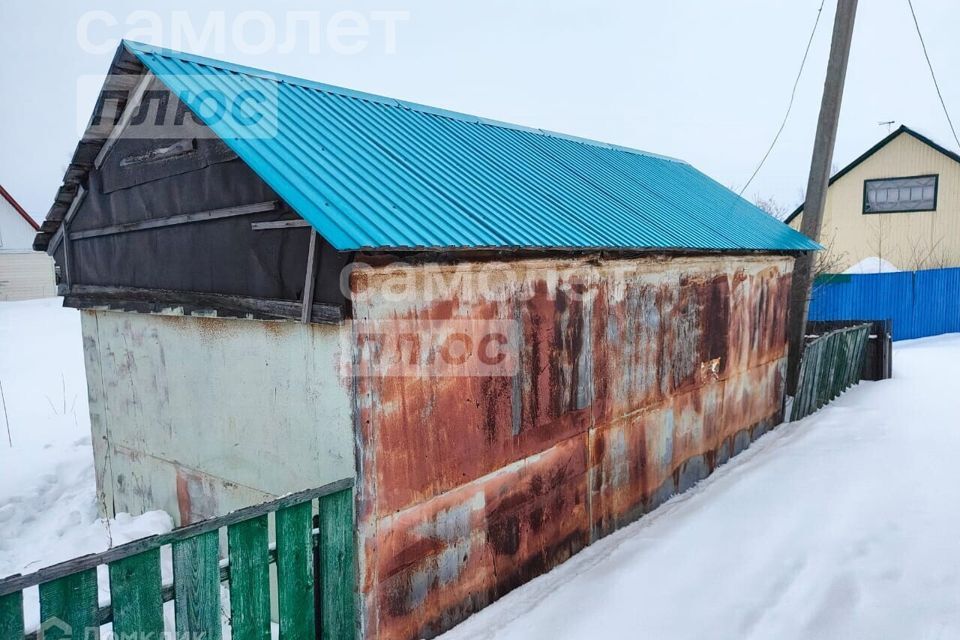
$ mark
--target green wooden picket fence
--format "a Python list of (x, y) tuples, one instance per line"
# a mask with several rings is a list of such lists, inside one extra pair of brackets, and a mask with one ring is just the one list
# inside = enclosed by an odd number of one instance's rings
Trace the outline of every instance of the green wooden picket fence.
[[(100, 626), (111, 622), (114, 640), (162, 640), (167, 636), (182, 640), (221, 640), (223, 634), (222, 611), (228, 618), (233, 640), (271, 640), (271, 595), (276, 598), (280, 640), (353, 640), (355, 636), (355, 568), (352, 478), (315, 488), (158, 535), (118, 546), (101, 553), (84, 556), (25, 575), (18, 575), (0, 580), (0, 640), (100, 640)], [(38, 585), (40, 621), (39, 629), (24, 629), (24, 590)], [(97, 567), (108, 567), (110, 601), (105, 604), (98, 602)], [(161, 549), (170, 545), (174, 580), (166, 585), (161, 580)], [(163, 605), (173, 600), (175, 626), (165, 637)], [(226, 529), (227, 558), (220, 560), (220, 530)], [(221, 587), (225, 582), (229, 592), (229, 612), (221, 604)], [(271, 594), (270, 564), (276, 567), (275, 593)], [(269, 532), (272, 519), (275, 543), (270, 543)]]
[(791, 412), (791, 420), (798, 420), (813, 413), (834, 399), (852, 385), (860, 381), (871, 325), (866, 323), (832, 331), (816, 338), (807, 344), (803, 353), (798, 385)]

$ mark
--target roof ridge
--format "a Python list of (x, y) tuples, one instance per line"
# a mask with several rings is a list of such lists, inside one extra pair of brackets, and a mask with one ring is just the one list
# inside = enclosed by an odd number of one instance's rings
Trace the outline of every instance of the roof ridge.
[(593, 146), (617, 150), (624, 152), (681, 164), (690, 164), (682, 159), (630, 147), (541, 128), (532, 127), (436, 107), (424, 104), (356, 90), (280, 73), (139, 42), (123, 40), (121, 44), (138, 57), (142, 55), (154, 55), (172, 57), (210, 67), (325, 92), (335, 95), (374, 102), (446, 118), (558, 138)]
[[(243, 135), (245, 125), (194, 114), (291, 208), (339, 251), (511, 249), (686, 251), (703, 252), (808, 251), (820, 246), (782, 224), (688, 164), (628, 148), (425, 106), (197, 56), (125, 41), (119, 47), (103, 90), (110, 91), (114, 74), (125, 89), (137, 75), (150, 71), (180, 99), (214, 87), (233, 97), (256, 81), (273, 84), (287, 98), (277, 111), (286, 123), (269, 136)], [(34, 246), (50, 250), (51, 239), (63, 229), (61, 222), (104, 143), (82, 139)]]

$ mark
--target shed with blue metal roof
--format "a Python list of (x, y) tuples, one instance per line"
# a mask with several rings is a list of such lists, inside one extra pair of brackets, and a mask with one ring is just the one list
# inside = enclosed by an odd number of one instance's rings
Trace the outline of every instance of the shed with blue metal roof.
[(181, 524), (347, 476), (356, 480), (357, 630), (362, 638), (429, 638), (704, 477), (781, 419), (787, 302), (794, 255), (819, 247), (680, 159), (413, 104), (127, 41), (115, 56), (93, 115), (33, 246), (55, 256), (66, 305), (81, 308), (98, 481), (106, 512), (165, 509)]

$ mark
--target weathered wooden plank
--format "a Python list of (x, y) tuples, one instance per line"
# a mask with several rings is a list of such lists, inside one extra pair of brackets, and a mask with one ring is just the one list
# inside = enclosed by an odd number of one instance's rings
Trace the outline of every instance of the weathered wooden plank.
[(797, 420), (813, 413), (834, 399), (852, 385), (860, 381), (863, 368), (863, 361), (870, 328), (870, 324), (862, 324), (827, 332), (806, 345), (801, 362), (800, 377), (791, 415), (791, 420)]
[(262, 222), (255, 222), (251, 223), (251, 229), (255, 231), (274, 230), (278, 230), (294, 228), (303, 228), (312, 226), (309, 222), (303, 219), (294, 219), (290, 220), (286, 220)]
[(217, 531), (211, 531), (173, 544), (172, 549), (174, 581), (175, 623), (178, 638), (204, 638), (208, 640), (221, 640), (220, 600), (219, 594), (220, 578), (219, 555), (219, 536)]
[(354, 485), (353, 478), (344, 478), (318, 488), (301, 491), (277, 499), (237, 510), (223, 516), (209, 519), (177, 529), (171, 532), (133, 541), (96, 554), (90, 554), (41, 569), (31, 574), (11, 576), (0, 581), (0, 596), (4, 595), (105, 564), (171, 543), (177, 540), (183, 540), (290, 506), (348, 489)]
[(163, 615), (162, 584), (159, 549), (153, 549), (109, 564), (110, 587), (114, 638), (134, 637), (139, 638), (162, 637), (164, 629)]
[(312, 501), (276, 511), (276, 554), (279, 612), (280, 640), (315, 640), (316, 633), (314, 605), (314, 578), (312, 532)]
[(147, 71), (140, 80), (124, 106), (120, 119), (110, 132), (107, 139), (100, 148), (94, 160), (94, 167), (99, 169), (108, 154), (128, 125), (136, 109), (139, 105), (146, 91), (154, 77), (152, 73)]
[(228, 527), (228, 543), (230, 567), (230, 603), (233, 640), (270, 640), (270, 603), (269, 580), (268, 527), (267, 515), (263, 515)]
[(322, 640), (353, 640), (355, 636), (355, 593), (356, 589), (353, 511), (353, 495), (351, 489), (320, 498), (320, 544), (321, 636)]
[(217, 209), (150, 219), (142, 221), (126, 223), (67, 233), (68, 240), (78, 240), (88, 238), (105, 236), (193, 223), (202, 222), (271, 211), (279, 209), (279, 201), (268, 201)]
[(23, 640), (24, 634), (23, 597), (22, 592), (19, 591), (0, 597), (0, 640)]
[(69, 237), (68, 229), (69, 221), (65, 220), (62, 224), (61, 228), (65, 229), (65, 234), (63, 242), (63, 281), (68, 289), (74, 284), (73, 263), (73, 250), (72, 243)]
[[(187, 310), (213, 310), (222, 315), (252, 316), (271, 319), (300, 319), (302, 315), (302, 302), (298, 302), (198, 292), (87, 285), (77, 285), (70, 288), (64, 305), (82, 308), (103, 306), (151, 312), (173, 307), (181, 307)], [(311, 305), (312, 322), (335, 323), (341, 322), (343, 315), (342, 308), (338, 305), (322, 303)]]
[(320, 574), (321, 563), (320, 546), (320, 515), (317, 513), (312, 516), (312, 558), (314, 570), (314, 581), (315, 579), (313, 608), (315, 613), (314, 619), (315, 625), (315, 635), (318, 640), (323, 640), (321, 625), (322, 583), (322, 577)]
[(58, 228), (54, 233), (46, 250), (48, 254), (52, 256), (58, 247), (61, 241), (63, 241), (66, 228), (85, 199), (87, 192), (82, 186), (80, 186), (61, 222)]
[(95, 569), (89, 569), (43, 583), (39, 585), (40, 619), (44, 640), (66, 640), (70, 638), (82, 638), (86, 640), (99, 640), (99, 635), (97, 575)]
[(305, 281), (302, 301), (301, 322), (306, 323), (310, 322), (312, 313), (312, 302), (316, 278), (316, 272), (318, 236), (317, 230), (313, 230), (310, 235), (309, 247), (308, 252), (305, 275)]

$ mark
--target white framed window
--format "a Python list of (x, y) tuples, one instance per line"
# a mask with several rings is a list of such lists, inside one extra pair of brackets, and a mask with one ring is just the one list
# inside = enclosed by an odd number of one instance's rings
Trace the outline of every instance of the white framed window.
[(936, 210), (938, 190), (938, 175), (933, 175), (898, 178), (868, 180), (864, 181), (864, 193), (863, 214), (928, 211)]

